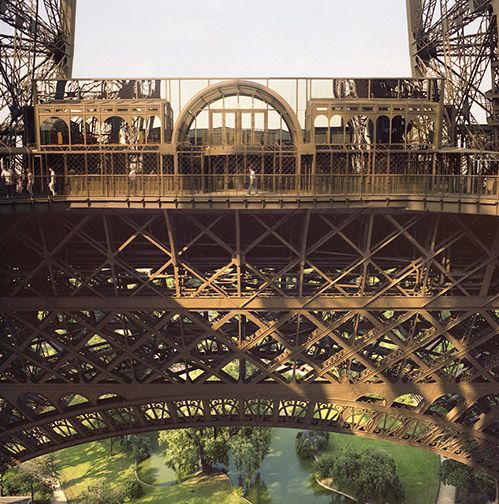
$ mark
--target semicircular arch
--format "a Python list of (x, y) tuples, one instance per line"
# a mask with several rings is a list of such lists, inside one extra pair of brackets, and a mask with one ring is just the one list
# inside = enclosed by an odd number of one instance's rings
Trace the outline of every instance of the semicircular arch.
[(303, 144), (303, 136), (300, 124), (294, 111), (284, 98), (274, 91), (265, 86), (255, 82), (237, 79), (218, 83), (208, 87), (201, 91), (188, 102), (181, 111), (174, 128), (173, 143), (176, 144), (186, 141), (189, 130), (194, 120), (199, 113), (209, 105), (214, 102), (224, 98), (238, 95), (245, 96), (254, 97), (266, 103), (279, 113), (289, 130), (294, 145)]

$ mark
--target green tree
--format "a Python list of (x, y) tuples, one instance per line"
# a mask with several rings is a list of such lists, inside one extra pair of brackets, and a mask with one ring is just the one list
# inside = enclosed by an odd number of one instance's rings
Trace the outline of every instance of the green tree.
[[(110, 437), (102, 440), (101, 442), (105, 447), (109, 447), (111, 458), (116, 452), (116, 446), (122, 446), (124, 443), (124, 436), (113, 436), (115, 437)], [(114, 449), (114, 454), (113, 451), (113, 447)]]
[(16, 467), (10, 469), (4, 473), (2, 483), (4, 487), (9, 495), (24, 495), (29, 494), (34, 502), (48, 502), (57, 484), (57, 474), (52, 455), (45, 455), (23, 463)]
[(270, 448), (271, 438), (271, 431), (266, 428), (240, 428), (237, 433), (230, 438), (229, 442), (229, 446), (234, 458), (237, 470), (241, 472), (244, 486), (247, 489), (262, 463)]
[(471, 467), (451, 459), (447, 459), (441, 465), (439, 472), (440, 479), (446, 484), (451, 485), (456, 487), (460, 494), (464, 495), (469, 503), (474, 495), (473, 501), (483, 502), (494, 501), (495, 497), (495, 479), (484, 473)]
[(299, 431), (296, 437), (296, 448), (298, 455), (304, 458), (310, 458), (327, 448), (329, 444), (329, 435), (327, 432), (323, 432), (311, 430), (307, 430), (305, 431)]
[(135, 435), (128, 436), (126, 441), (128, 449), (132, 451), (134, 455), (136, 462), (140, 462), (146, 459), (150, 456), (151, 444), (151, 440), (147, 437)]
[(166, 459), (165, 464), (174, 470), (178, 479), (182, 480), (201, 466), (202, 471), (206, 474), (210, 474), (215, 464), (228, 466), (229, 458), (229, 452), (232, 451), (237, 469), (242, 472), (243, 480), (248, 485), (269, 450), (271, 438), (270, 430), (265, 428), (246, 428), (232, 427), (228, 428), (221, 427), (217, 428), (204, 428), (198, 429), (194, 428), (170, 430), (160, 432), (159, 442), (166, 445)]
[(121, 447), (121, 451), (132, 452), (136, 461), (139, 462), (146, 459), (150, 456), (151, 442), (148, 437), (137, 435), (126, 435), (124, 436), (111, 437), (101, 441), (106, 448), (109, 447), (111, 457), (113, 456), (113, 452), (118, 453), (116, 449), (117, 447)]
[(310, 474), (311, 478), (316, 479), (322, 479), (330, 477), (335, 461), (336, 457), (332, 454), (325, 454), (313, 463)]
[(124, 484), (124, 488), (123, 490), (125, 498), (130, 500), (140, 498), (143, 494), (143, 489), (140, 483), (135, 479), (128, 479)]
[(394, 459), (384, 451), (367, 448), (362, 450), (345, 449), (337, 456), (330, 474), (335, 485), (354, 496), (360, 504), (368, 501), (377, 504), (387, 503), (392, 504), (398, 504), (404, 501), (405, 494), (396, 471)]

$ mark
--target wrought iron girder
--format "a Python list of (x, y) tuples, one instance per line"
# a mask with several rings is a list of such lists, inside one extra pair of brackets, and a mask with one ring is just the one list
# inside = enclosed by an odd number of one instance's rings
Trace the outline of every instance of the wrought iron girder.
[[(75, 0), (48, 0), (32, 2), (25, 0), (16, 1), (2, 0), (0, 8), (0, 23), (4, 31), (0, 37), (0, 45), (2, 49), (0, 68), (0, 108), (3, 112), (4, 119), (0, 133), (4, 144), (13, 147), (31, 142), (34, 135), (30, 118), (30, 108), (33, 104), (33, 79), (45, 79), (51, 77), (62, 79), (70, 78), (74, 46)], [(21, 173), (23, 169), (22, 161), (13, 158), (13, 165), (16, 172)]]
[[(495, 357), (499, 317), (496, 310), (484, 311), (450, 312), (445, 321), (434, 322), (434, 315), (426, 315), (424, 310), (404, 312), (363, 310), (346, 312), (340, 311), (308, 312), (300, 334), (283, 330), (286, 323), (295, 328), (303, 316), (298, 312), (272, 312), (273, 323), (264, 322), (269, 313), (232, 310), (227, 313), (213, 310), (207, 313), (151, 311), (87, 311), (83, 306), (81, 311), (21, 312), (17, 310), (6, 310), (0, 322), (3, 336), (0, 342), (3, 359), (0, 371), (6, 383), (33, 382), (80, 382), (80, 370), (83, 365), (90, 373), (84, 381), (125, 383), (158, 382), (180, 382), (231, 381), (241, 379), (246, 382), (277, 381), (283, 383), (332, 382), (394, 382), (398, 380), (424, 382), (454, 381), (461, 382), (480, 380), (497, 383), (499, 368)], [(257, 372), (241, 374), (231, 367), (232, 380), (222, 370), (231, 363), (239, 364), (242, 359)], [(363, 324), (353, 333), (351, 321), (360, 316)]]
[[(0, 296), (0, 424), (6, 460), (27, 458), (61, 446), (126, 432), (214, 422), (264, 423), (351, 431), (413, 443), (496, 472), (486, 454), (495, 454), (498, 432), (497, 407), (499, 300), (499, 243), (497, 218), (360, 209), (339, 212), (316, 210), (270, 211), (90, 211), (5, 216), (0, 244)], [(330, 422), (339, 411), (360, 411), (351, 422)], [(465, 438), (474, 440), (475, 453), (458, 455)], [(249, 414), (257, 401), (267, 401), (267, 413)], [(326, 419), (317, 412), (335, 410)], [(376, 408), (366, 410), (366, 401)]]
[(50, 43), (57, 39), (60, 35), (58, 28), (60, 23), (60, 19), (52, 19), (53, 26), (47, 23), (39, 17), (37, 12), (32, 12), (27, 5), (19, 6), (18, 3), (11, 2), (10, 0), (4, 0), (2, 3), (2, 9), (0, 9), (0, 20), (16, 29), (33, 40), (38, 39), (43, 43)]
[(445, 419), (415, 413), (406, 407), (389, 408), (374, 400), (370, 403), (341, 398), (341, 396), (352, 397), (351, 390), (329, 395), (316, 390), (308, 390), (303, 399), (301, 392), (280, 386), (261, 386), (256, 390), (244, 389), (239, 385), (220, 388), (191, 386), (190, 399), (185, 399), (185, 391), (165, 391), (163, 387), (155, 392), (152, 387), (145, 388), (138, 399), (128, 400), (123, 396), (110, 393), (112, 386), (89, 390), (91, 399), (82, 395), (72, 404), (71, 394), (66, 394), (67, 400), (52, 403), (40, 397), (39, 406), (32, 402), (30, 417), (25, 416), (21, 410), (13, 406), (11, 401), (1, 400), (3, 417), (10, 412), (8, 432), (0, 434), (3, 441), (0, 451), (1, 463), (5, 465), (31, 458), (37, 455), (90, 440), (116, 435), (169, 428), (203, 425), (226, 425), (237, 424), (279, 426), (328, 430), (384, 439), (421, 448), (474, 465), (496, 476), (498, 468), (488, 458), (497, 449), (494, 438), (484, 432), (473, 432), (466, 425), (453, 424)]
[[(423, 75), (441, 76), (445, 81), (444, 91), (446, 104), (455, 107), (457, 131), (463, 136), (459, 139), (470, 144), (484, 142), (484, 132), (479, 133), (478, 125), (484, 122), (482, 115), (486, 113), (488, 122), (496, 114), (494, 97), (496, 93), (497, 84), (494, 75), (494, 67), (498, 60), (497, 7), (491, 2), (486, 2), (477, 9), (469, 0), (438, 0), (439, 8), (436, 9), (436, 2), (420, 2), (420, 0), (408, 0), (407, 4), (410, 44), (413, 72)], [(486, 75), (492, 75), (492, 82), (488, 85), (483, 82)], [(491, 145), (495, 145), (496, 139), (490, 138)], [(451, 143), (456, 139), (448, 138)], [(492, 86), (492, 93), (488, 92)]]
[[(0, 267), (12, 280), (10, 289), (4, 289), (4, 297), (34, 295), (48, 283), (61, 295), (75, 297), (93, 295), (127, 297), (143, 296), (218, 297), (231, 299), (240, 293), (250, 304), (254, 298), (272, 295), (294, 298), (301, 292), (304, 297), (334, 296), (347, 297), (358, 294), (368, 297), (386, 295), (420, 296), (437, 295), (484, 296), (484, 284), (492, 293), (498, 284), (496, 242), (497, 224), (493, 218), (470, 218), (421, 214), (403, 216), (381, 215), (358, 211), (334, 217), (326, 212), (292, 212), (262, 217), (249, 212), (239, 213), (239, 225), (251, 232), (236, 232), (234, 212), (224, 212), (211, 218), (195, 213), (196, 220), (210, 230), (195, 231), (191, 219), (183, 219), (180, 212), (160, 211), (123, 218), (118, 212), (109, 212), (105, 217), (88, 212), (83, 219), (52, 215), (39, 221), (33, 218), (16, 221), (21, 225), (7, 226), (9, 239), (3, 242), (4, 250), (15, 244), (24, 257), (28, 246), (35, 254), (21, 266), (32, 270), (24, 274), (6, 249)], [(368, 244), (360, 231), (371, 218), (374, 231)], [(308, 217), (307, 243), (303, 242), (295, 231), (286, 236), (291, 228), (303, 229)], [(160, 216), (168, 217), (176, 232), (174, 237)], [(446, 227), (437, 233), (437, 243), (431, 244), (433, 228)], [(56, 245), (43, 252), (43, 239)], [(112, 239), (105, 233), (106, 226), (113, 228)], [(176, 241), (174, 255), (171, 248), (172, 239)], [(35, 264), (32, 259), (43, 257)], [(55, 242), (53, 234), (59, 234)]]

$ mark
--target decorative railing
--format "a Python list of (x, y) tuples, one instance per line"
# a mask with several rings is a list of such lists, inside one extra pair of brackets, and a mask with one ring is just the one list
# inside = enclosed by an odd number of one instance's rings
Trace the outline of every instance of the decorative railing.
[[(258, 196), (313, 196), (366, 197), (404, 195), (447, 196), (472, 197), (499, 199), (499, 180), (498, 176), (423, 175), (388, 174), (384, 175), (365, 175), (361, 174), (321, 175), (271, 175), (257, 176)], [(79, 197), (138, 198), (142, 197), (193, 196), (247, 196), (249, 181), (248, 175), (187, 175), (139, 174), (132, 178), (126, 174), (113, 174), (111, 175), (69, 175), (56, 177), (56, 196)], [(33, 189), (34, 196), (49, 196), (50, 192), (48, 187), (50, 180), (46, 177), (36, 177)], [(27, 197), (25, 189), (22, 194), (15, 193), (15, 197)], [(252, 190), (251, 197), (258, 197)]]

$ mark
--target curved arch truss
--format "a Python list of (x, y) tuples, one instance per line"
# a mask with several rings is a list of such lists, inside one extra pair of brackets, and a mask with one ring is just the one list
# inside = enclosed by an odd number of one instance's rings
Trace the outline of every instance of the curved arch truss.
[(182, 111), (177, 121), (174, 133), (173, 142), (175, 144), (183, 142), (187, 139), (188, 132), (195, 119), (199, 113), (213, 103), (228, 97), (241, 96), (256, 99), (265, 103), (279, 113), (290, 132), (291, 138), (294, 144), (299, 144), (303, 143), (303, 138), (302, 129), (294, 111), (286, 101), (277, 93), (271, 89), (258, 83), (250, 81), (235, 79), (237, 80), (226, 81), (209, 86), (192, 98)]
[(497, 474), (496, 448), (492, 437), (481, 433), (468, 434), (451, 422), (421, 415), (402, 408), (396, 410), (378, 405), (374, 399), (372, 404), (358, 403), (342, 400), (327, 400), (319, 401), (292, 397), (292, 393), (277, 399), (279, 391), (275, 390), (269, 393), (275, 397), (252, 397), (248, 399), (232, 397), (224, 398), (187, 399), (165, 400), (164, 396), (140, 401), (125, 401), (117, 395), (115, 402), (110, 398), (90, 407), (75, 406), (65, 411), (53, 411), (52, 415), (41, 415), (40, 419), (35, 421), (24, 415), (10, 405), (3, 402), (2, 409), (5, 416), (9, 412), (12, 423), (9, 434), (3, 437), (0, 455), (4, 464), (14, 463), (69, 446), (111, 436), (165, 429), (217, 425), (237, 425), (282, 427), (325, 430), (381, 439), (424, 449), (484, 468), (492, 474)]
[(0, 286), (0, 459), (3, 466), (83, 441), (132, 432), (196, 425), (222, 424), (275, 425), (332, 430), (386, 439), (431, 450), (499, 475), (498, 455), (499, 303), (499, 226), (495, 217), (381, 210), (354, 209), (342, 211), (312, 210), (275, 211), (85, 210), (4, 216), (4, 233), (0, 241), (0, 270), (4, 279)]

